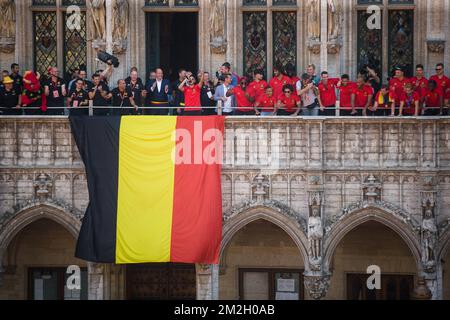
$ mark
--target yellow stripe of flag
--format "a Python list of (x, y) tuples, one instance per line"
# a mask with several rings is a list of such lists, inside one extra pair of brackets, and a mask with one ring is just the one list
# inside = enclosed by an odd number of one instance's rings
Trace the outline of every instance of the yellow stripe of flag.
[(127, 116), (121, 119), (119, 146), (119, 163), (116, 248), (116, 263), (135, 263), (152, 261), (157, 262), (166, 262), (170, 261), (171, 236), (175, 166), (171, 155), (175, 145), (172, 135), (176, 129), (177, 117), (166, 117), (163, 122), (160, 117), (149, 117)]

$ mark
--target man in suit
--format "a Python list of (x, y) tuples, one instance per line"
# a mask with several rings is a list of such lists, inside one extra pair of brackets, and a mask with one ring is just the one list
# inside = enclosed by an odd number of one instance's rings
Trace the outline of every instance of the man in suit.
[(231, 74), (222, 74), (220, 77), (221, 84), (218, 85), (215, 92), (214, 99), (216, 101), (222, 101), (222, 115), (233, 115), (236, 105), (236, 101), (234, 96), (227, 96), (227, 92), (234, 88), (231, 84), (232, 78)]
[(151, 108), (144, 110), (144, 114), (151, 115), (169, 115), (169, 109), (167, 108), (169, 105), (169, 96), (172, 91), (171, 84), (169, 80), (163, 78), (164, 74), (162, 68), (158, 68), (155, 70), (156, 74), (156, 79), (149, 81), (146, 88), (147, 93), (146, 100), (146, 105)]

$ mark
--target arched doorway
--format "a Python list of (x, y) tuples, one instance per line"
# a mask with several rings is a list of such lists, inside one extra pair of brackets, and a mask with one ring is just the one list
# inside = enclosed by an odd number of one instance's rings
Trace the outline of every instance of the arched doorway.
[[(36, 217), (30, 222), (14, 233), (6, 245), (2, 263), (5, 269), (3, 277), (3, 285), (0, 289), (0, 299), (60, 300), (74, 300), (87, 299), (88, 295), (87, 272), (87, 266), (85, 262), (74, 257), (76, 239), (73, 233), (54, 220), (47, 218), (43, 214), (43, 218)], [(72, 265), (79, 266), (81, 271), (81, 290), (69, 290), (66, 285), (67, 280), (70, 275), (66, 273), (67, 267)], [(17, 222), (21, 222), (19, 213)], [(25, 212), (22, 216), (29, 216)]]
[[(329, 290), (327, 294), (327, 299), (374, 300), (406, 300), (410, 298), (410, 293), (414, 286), (417, 270), (416, 259), (407, 244), (395, 231), (379, 221), (369, 220), (355, 226), (342, 237), (335, 249), (330, 265), (330, 269), (333, 273)], [(368, 290), (366, 282), (371, 274), (367, 274), (367, 267), (375, 265), (381, 269), (381, 290)]]
[(219, 278), (219, 299), (259, 299), (263, 300), (272, 299), (300, 299), (304, 298), (303, 287), (303, 279), (304, 261), (298, 247), (289, 234), (279, 226), (265, 219), (256, 219), (241, 227), (225, 245), (222, 255), (222, 263)]

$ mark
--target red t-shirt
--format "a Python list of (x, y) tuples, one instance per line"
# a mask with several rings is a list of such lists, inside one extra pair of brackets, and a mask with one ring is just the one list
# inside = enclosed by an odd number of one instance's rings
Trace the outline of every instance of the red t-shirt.
[(418, 93), (416, 92), (412, 92), (412, 94), (408, 96), (406, 93), (402, 94), (400, 97), (399, 101), (405, 103), (403, 109), (403, 113), (406, 115), (414, 115), (415, 113), (415, 103), (416, 101), (420, 101), (420, 97)]
[(274, 107), (276, 103), (276, 100), (274, 96), (269, 97), (265, 94), (259, 96), (257, 100), (258, 106), (261, 107), (263, 112), (272, 112), (274, 111)]
[(446, 94), (445, 95), (445, 99), (450, 99), (450, 85), (448, 88), (447, 86)]
[(254, 110), (252, 102), (251, 102), (247, 99), (246, 92), (239, 86), (236, 87), (232, 89), (232, 91), (235, 96), (237, 105), (237, 110), (246, 112)]
[(280, 108), (283, 109), (290, 113), (294, 113), (298, 103), (300, 100), (300, 98), (295, 94), (291, 94), (288, 98), (285, 94), (281, 94), (277, 100), (286, 106)]
[(295, 89), (296, 87), (296, 85), (299, 80), (300, 82), (300, 78), (296, 76), (294, 76), (290, 78), (291, 82), (291, 84)]
[(434, 75), (430, 77), (430, 80), (432, 80), (436, 81), (437, 85), (437, 88), (440, 94), (443, 95), (450, 86), (450, 79), (444, 75), (440, 78), (436, 75)]
[(283, 75), (282, 79), (281, 80), (276, 77), (271, 79), (269, 83), (273, 90), (273, 95), (276, 97), (280, 96), (283, 92), (283, 86), (291, 83), (291, 79), (288, 77)]
[(355, 107), (358, 108), (364, 108), (368, 102), (369, 96), (374, 94), (374, 92), (373, 88), (369, 85), (365, 85), (361, 88), (355, 86), (353, 92), (351, 93), (355, 94)]
[[(404, 89), (406, 84), (411, 82), (409, 79), (405, 78), (402, 79), (404, 80), (401, 80), (397, 78), (394, 78), (389, 81), (389, 85), (390, 89), (394, 91), (396, 97), (400, 97), (405, 94), (405, 89)], [(396, 99), (396, 104), (398, 105), (399, 103)]]
[(410, 81), (414, 86), (415, 91), (419, 93), (420, 97), (422, 98), (424, 97), (427, 90), (428, 84), (428, 80), (424, 77), (423, 77), (420, 79), (416, 78), (418, 77), (414, 77), (410, 79)]
[(431, 91), (427, 89), (424, 96), (424, 100), (426, 107), (433, 107), (433, 108), (437, 107), (441, 107), (441, 95), (438, 91), (437, 89), (433, 91)]
[(249, 85), (248, 84), (247, 91), (251, 97), (255, 97), (256, 100), (257, 98), (265, 93), (265, 89), (268, 85), (266, 81), (264, 80), (262, 80), (257, 82), (255, 81), (251, 82)]
[(188, 111), (197, 111), (201, 110), (201, 101), (200, 99), (201, 87), (197, 84), (193, 86), (188, 86), (184, 87), (185, 105), (185, 110)]
[(319, 94), (323, 106), (327, 107), (334, 106), (336, 103), (336, 85), (339, 80), (332, 79), (328, 79), (328, 82), (326, 87), (321, 81), (318, 86)]
[(340, 107), (343, 109), (351, 109), (351, 95), (355, 87), (355, 84), (352, 82), (347, 82), (349, 83), (345, 86), (342, 86), (342, 85), (339, 87), (338, 88), (340, 92)]

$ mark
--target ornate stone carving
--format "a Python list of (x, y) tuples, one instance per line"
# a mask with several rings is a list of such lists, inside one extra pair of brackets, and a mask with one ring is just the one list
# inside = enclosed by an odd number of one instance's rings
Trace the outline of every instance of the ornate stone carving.
[(208, 275), (212, 273), (212, 265), (208, 264), (197, 264), (197, 274), (206, 275)]
[(304, 283), (305, 287), (309, 294), (313, 299), (318, 300), (324, 298), (329, 288), (331, 278), (331, 274), (304, 274)]
[(284, 215), (296, 221), (298, 226), (306, 233), (307, 231), (307, 223), (305, 219), (297, 212), (290, 207), (282, 203), (275, 200), (266, 200), (265, 202), (259, 203), (255, 201), (248, 201), (240, 204), (239, 206), (235, 206), (229, 210), (223, 213), (223, 223), (231, 219), (238, 214), (254, 208), (261, 207), (265, 207), (271, 209)]
[(321, 46), (320, 41), (307, 41), (308, 49), (312, 54), (320, 54), (321, 48)]
[(14, 52), (15, 48), (15, 31), (16, 19), (15, 4), (13, 0), (0, 0), (0, 52), (8, 54)]
[(52, 191), (53, 185), (51, 177), (47, 174), (41, 173), (36, 179), (33, 185), (35, 189), (35, 198), (39, 199), (40, 201), (44, 201), (52, 196)]
[(327, 52), (330, 54), (338, 54), (340, 51), (341, 46), (342, 48), (342, 44), (340, 42), (336, 41), (335, 42), (331, 42), (327, 44)]
[(267, 199), (268, 197), (268, 191), (270, 187), (270, 184), (266, 181), (266, 177), (260, 173), (254, 178), (254, 182), (252, 184), (253, 196), (253, 200), (255, 200), (260, 203)]
[(379, 200), (374, 202), (363, 201), (359, 201), (351, 204), (343, 208), (340, 215), (334, 215), (327, 221), (327, 225), (325, 229), (326, 233), (330, 231), (334, 226), (337, 222), (341, 221), (348, 216), (361, 210), (369, 208), (373, 208), (388, 212), (399, 219), (404, 223), (410, 225), (413, 230), (417, 232), (421, 230), (420, 224), (412, 217), (402, 208), (391, 203)]
[(443, 40), (428, 40), (427, 43), (428, 50), (433, 53), (444, 53), (445, 47), (445, 41)]
[(124, 53), (127, 49), (128, 43), (129, 19), (129, 5), (128, 0), (113, 0), (113, 8), (112, 23), (114, 32), (113, 33), (113, 50), (114, 54), (120, 54)]
[(342, 8), (340, 0), (327, 0), (327, 8), (328, 28), (327, 33), (328, 37), (328, 41), (331, 41), (339, 39), (340, 35), (342, 20)]
[(308, 221), (308, 231), (309, 251), (308, 253), (309, 257), (311, 270), (317, 271), (321, 270), (322, 256), (322, 243), (324, 232), (320, 210), (320, 206), (311, 206), (310, 211), (310, 215)]
[(368, 201), (366, 202), (371, 203), (382, 200), (381, 199), (381, 183), (377, 181), (377, 179), (372, 175), (371, 174), (363, 184), (363, 189), (364, 201)]
[(211, 41), (210, 44), (212, 53), (221, 54), (225, 54), (227, 49), (226, 30), (226, 0), (209, 0), (211, 9), (210, 20), (209, 19), (211, 33), (210, 37)]
[(320, 41), (321, 27), (321, 15), (320, 17), (321, 9), (321, 1), (317, 0), (309, 0), (307, 4), (307, 17), (308, 35), (308, 39), (311, 40), (316, 41)]
[(425, 272), (430, 273), (435, 272), (436, 260), (436, 256), (435, 252), (438, 234), (437, 224), (434, 212), (435, 201), (433, 192), (422, 192), (422, 206), (423, 216), (421, 230), (422, 259), (423, 268)]
[(92, 0), (87, 2), (91, 4), (88, 7), (89, 11), (90, 11), (94, 27), (92, 33), (93, 39), (106, 40), (106, 17), (105, 0)]

